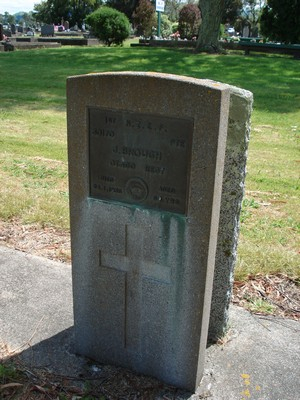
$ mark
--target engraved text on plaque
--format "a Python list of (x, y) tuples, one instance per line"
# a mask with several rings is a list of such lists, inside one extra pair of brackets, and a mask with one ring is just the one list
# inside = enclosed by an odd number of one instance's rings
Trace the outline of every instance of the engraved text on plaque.
[(127, 111), (121, 111), (96, 108), (89, 108), (89, 140), (90, 196), (94, 198), (117, 201), (184, 214), (187, 212), (188, 185), (192, 141), (193, 120), (135, 113)]

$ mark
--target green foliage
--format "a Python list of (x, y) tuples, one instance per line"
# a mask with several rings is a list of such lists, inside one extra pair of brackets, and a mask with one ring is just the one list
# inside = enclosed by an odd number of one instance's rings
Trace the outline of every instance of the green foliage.
[(279, 0), (269, 0), (267, 5), (264, 8), (260, 20), (261, 31), (264, 36), (272, 40), (287, 43), (291, 43), (293, 44), (300, 43), (300, 1), (290, 0), (281, 1)]
[[(31, 160), (22, 159), (20, 160), (13, 160), (13, 161), (9, 167), (5, 166), (3, 168), (4, 171), (8, 172), (12, 175), (16, 177), (21, 177), (25, 181), (26, 178), (30, 178), (34, 180), (43, 179), (45, 180), (51, 178), (64, 178), (67, 176), (66, 171), (63, 171), (55, 167), (48, 168), (47, 166), (43, 165), (39, 165), (38, 163)], [(56, 183), (54, 181), (53, 185)]]
[(174, 33), (178, 31), (178, 23), (172, 23), (172, 33)]
[(12, 381), (13, 379), (17, 379), (19, 375), (19, 374), (14, 365), (9, 363), (4, 363), (6, 364), (0, 364), (0, 383), (4, 383)]
[(60, 24), (61, 18), (67, 18), (69, 10), (68, 1), (56, 0), (47, 0), (42, 2), (39, 4), (35, 4), (34, 9), (35, 17), (38, 22), (51, 24), (53, 23)]
[(115, 9), (123, 13), (127, 16), (130, 21), (132, 21), (133, 13), (137, 6), (139, 2), (139, 0), (107, 0), (106, 3), (106, 5)]
[(151, 36), (153, 27), (157, 26), (156, 19), (156, 15), (154, 6), (151, 4), (150, 0), (140, 0), (139, 4), (133, 14), (133, 19), (136, 26), (136, 29), (137, 35), (143, 35), (147, 37)]
[(179, 15), (179, 24), (178, 29), (181, 36), (181, 38), (185, 38), (190, 39), (194, 36), (198, 34), (198, 32), (200, 24), (201, 16), (200, 10), (198, 6), (194, 4), (187, 4), (180, 10)]
[(252, 213), (251, 214), (250, 208), (255, 209), (259, 208), (259, 204), (253, 199), (244, 198), (243, 202), (242, 203), (242, 207), (240, 217), (241, 224), (242, 223), (246, 222), (247, 219), (251, 217)]
[(34, 5), (34, 13), (35, 17), (38, 22), (52, 24), (52, 23), (59, 24), (61, 23), (62, 18), (69, 21), (71, 27), (78, 23), (80, 28), (82, 24), (88, 14), (89, 14), (103, 4), (103, 0), (66, 0), (68, 1), (60, 0), (46, 0)]
[(258, 313), (269, 314), (273, 314), (276, 308), (273, 304), (269, 303), (267, 300), (259, 298), (253, 298), (250, 296), (246, 296), (245, 298), (248, 302), (246, 306), (251, 312)]
[[(161, 16), (161, 36), (164, 38), (168, 38), (173, 32), (173, 25), (171, 21), (169, 19), (167, 15), (163, 14)], [(175, 33), (177, 30), (176, 28)]]
[[(179, 12), (182, 7), (182, 4), (180, 0), (165, 0), (165, 15), (167, 15), (170, 21), (173, 22), (178, 22), (179, 18)], [(178, 29), (174, 30), (177, 31), (177, 30)]]
[(222, 21), (225, 25), (225, 23), (229, 23), (233, 25), (234, 22), (240, 14), (243, 4), (242, 0), (225, 0), (224, 3), (224, 9), (222, 17)]
[(69, 4), (68, 9), (68, 15), (63, 19), (68, 20), (69, 20), (70, 24), (70, 26), (74, 26), (76, 23), (81, 28), (82, 24), (87, 16), (88, 15), (102, 5), (105, 2), (102, 0), (69, 0), (67, 3)]
[(129, 37), (130, 31), (130, 24), (128, 19), (126, 15), (114, 9), (109, 7), (103, 6), (98, 9), (91, 14), (87, 17), (86, 21), (92, 28), (94, 35), (97, 37), (107, 45), (110, 46), (111, 44), (122, 45), (125, 39)]

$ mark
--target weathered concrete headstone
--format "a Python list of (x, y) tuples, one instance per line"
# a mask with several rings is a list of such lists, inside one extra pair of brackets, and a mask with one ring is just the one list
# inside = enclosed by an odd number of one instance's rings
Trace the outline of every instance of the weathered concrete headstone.
[(41, 26), (41, 36), (54, 36), (54, 25), (48, 24), (46, 24)]
[(214, 82), (160, 74), (136, 73), (107, 73), (68, 78), (68, 138), (75, 330), (76, 350), (80, 353), (102, 362), (122, 365), (180, 387), (194, 390), (201, 380), (206, 346), (219, 219), (230, 93), (230, 87)]
[(65, 21), (64, 23), (64, 27), (66, 31), (68, 31), (70, 27), (69, 25), (69, 21)]

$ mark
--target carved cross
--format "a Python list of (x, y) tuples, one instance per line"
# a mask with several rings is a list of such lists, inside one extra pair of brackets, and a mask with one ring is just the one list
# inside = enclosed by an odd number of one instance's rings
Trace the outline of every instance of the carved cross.
[(124, 306), (125, 312), (124, 325), (124, 346), (137, 348), (140, 342), (139, 333), (139, 327), (141, 310), (142, 292), (142, 284), (145, 279), (151, 280), (160, 284), (171, 284), (171, 267), (145, 260), (143, 257), (144, 239), (142, 232), (135, 230), (135, 233), (131, 228), (129, 234), (126, 226), (125, 245), (125, 255), (117, 255), (107, 254), (101, 249), (99, 253), (99, 263), (100, 267), (105, 268), (112, 269), (125, 275), (125, 281)]

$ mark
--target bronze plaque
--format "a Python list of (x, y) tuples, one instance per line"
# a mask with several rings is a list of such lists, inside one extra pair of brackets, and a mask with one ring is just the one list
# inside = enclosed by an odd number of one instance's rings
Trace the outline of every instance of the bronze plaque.
[(187, 204), (192, 142), (193, 124), (193, 119), (174, 118), (124, 111), (95, 108), (89, 108), (89, 155), (90, 197), (111, 201), (116, 201), (183, 214), (187, 214)]

